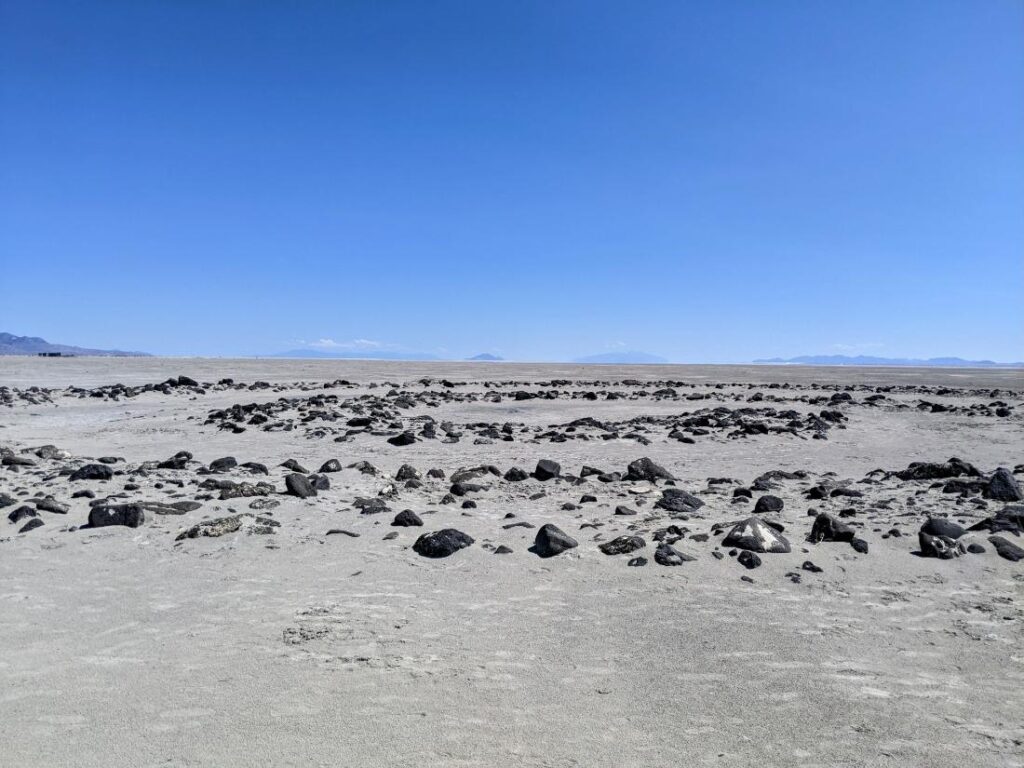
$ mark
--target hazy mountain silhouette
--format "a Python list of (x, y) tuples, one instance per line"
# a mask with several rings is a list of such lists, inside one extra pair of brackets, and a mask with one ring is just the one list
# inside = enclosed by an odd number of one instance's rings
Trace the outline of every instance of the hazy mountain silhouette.
[(116, 350), (107, 350), (87, 348), (71, 345), (51, 343), (40, 337), (20, 336), (0, 331), (0, 355), (37, 355), (41, 353), (60, 353), (61, 355), (88, 356), (148, 356), (148, 353)]
[(890, 366), (923, 367), (1018, 368), (1024, 367), (1024, 363), (1000, 363), (988, 360), (967, 360), (956, 357), (947, 357), (924, 359), (890, 358), (868, 356), (816, 355), (787, 358), (756, 359), (753, 363), (768, 364), (791, 364), (837, 366)]

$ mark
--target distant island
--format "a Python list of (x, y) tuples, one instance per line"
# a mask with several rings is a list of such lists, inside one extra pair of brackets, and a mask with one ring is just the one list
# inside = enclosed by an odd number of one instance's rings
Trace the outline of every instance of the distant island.
[(483, 361), (488, 362), (503, 361), (505, 358), (489, 353), (481, 353), (468, 358), (467, 361)]
[(117, 350), (108, 350), (88, 348), (71, 345), (51, 343), (40, 337), (20, 336), (0, 331), (0, 355), (11, 356), (17, 355), (54, 356), (92, 356), (115, 357), (133, 357), (148, 356), (148, 353)]
[(781, 364), (839, 366), (879, 366), (902, 367), (953, 367), (976, 368), (1024, 368), (1024, 362), (1008, 363), (1000, 363), (988, 360), (967, 360), (956, 357), (949, 357), (922, 359), (892, 358), (866, 356), (821, 355), (817, 356), (801, 356), (790, 358), (755, 359), (754, 364)]
[(661, 364), (668, 363), (668, 360), (662, 357), (644, 352), (636, 351), (617, 351), (576, 358), (571, 362), (581, 364)]

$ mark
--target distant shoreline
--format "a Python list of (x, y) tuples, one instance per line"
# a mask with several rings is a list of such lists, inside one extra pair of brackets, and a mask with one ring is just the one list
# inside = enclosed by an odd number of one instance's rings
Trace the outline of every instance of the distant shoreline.
[(143, 353), (133, 354), (71, 354), (55, 356), (47, 355), (2, 353), (0, 359), (35, 360), (140, 360), (251, 361), (319, 363), (367, 363), (397, 365), (410, 364), (420, 365), (523, 366), (561, 366), (605, 368), (714, 367), (742, 367), (808, 369), (812, 368), (938, 370), (963, 371), (1024, 371), (1024, 363), (957, 364), (871, 363), (808, 362), (770, 361), (760, 360), (749, 362), (638, 362), (625, 363), (542, 360), (469, 360), (460, 358), (442, 359), (405, 359), (362, 357), (283, 357), (275, 355), (164, 355)]

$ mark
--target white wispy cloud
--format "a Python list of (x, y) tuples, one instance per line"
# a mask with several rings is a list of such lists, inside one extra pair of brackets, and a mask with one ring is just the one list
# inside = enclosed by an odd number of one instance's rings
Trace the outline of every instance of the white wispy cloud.
[(394, 347), (394, 345), (385, 344), (379, 341), (359, 338), (345, 341), (339, 341), (329, 338), (321, 338), (315, 341), (309, 342), (301, 341), (304, 346), (321, 349), (326, 349), (347, 350), (351, 351), (358, 350), (381, 349)]
[(885, 344), (878, 342), (860, 342), (856, 343), (835, 343), (831, 345), (832, 349), (838, 352), (862, 352), (876, 350), (884, 348)]

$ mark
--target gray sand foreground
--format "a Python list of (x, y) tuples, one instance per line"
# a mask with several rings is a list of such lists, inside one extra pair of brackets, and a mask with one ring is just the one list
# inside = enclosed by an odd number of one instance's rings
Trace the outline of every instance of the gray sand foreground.
[[(0, 468), (0, 490), (24, 504), (40, 493), (71, 505), (67, 515), (39, 512), (44, 525), (28, 533), (0, 518), (0, 764), (7, 766), (649, 766), (1024, 765), (1024, 564), (998, 557), (984, 532), (966, 534), (987, 551), (944, 560), (916, 556), (918, 527), (930, 515), (973, 524), (1002, 510), (1003, 502), (870, 473), (959, 457), (985, 474), (1024, 463), (1024, 376), (1021, 372), (701, 366), (598, 367), (325, 361), (76, 358), (67, 360), (0, 359), (0, 388), (54, 388), (0, 408), (0, 445), (36, 465)], [(442, 504), (456, 470), (484, 465), (527, 470), (549, 457), (575, 478), (583, 465), (620, 472), (641, 456), (654, 459), (705, 505), (684, 519), (654, 508), (666, 483), (559, 479), (510, 482), (487, 472), (473, 482), (487, 486)], [(750, 517), (753, 505), (732, 495), (771, 469), (807, 474), (775, 482), (770, 491), (786, 504), (770, 517), (785, 527), (793, 552), (761, 555), (762, 567), (747, 571), (711, 526)], [(801, 427), (742, 436), (712, 426), (688, 443), (667, 436), (683, 414), (715, 407), (798, 411)], [(71, 496), (82, 488), (132, 501), (201, 499), (202, 507), (184, 514), (149, 514), (141, 527), (85, 528), (90, 500)], [(179, 532), (211, 518), (252, 511), (280, 523), (273, 534), (236, 533), (176, 541)], [(810, 508), (848, 517), (871, 548), (866, 555), (841, 542), (807, 543)], [(330, 474), (330, 489), (304, 499), (286, 495), (281, 461), (293, 459), (313, 471), (334, 457), (346, 468)], [(281, 410), (262, 426), (211, 414), (236, 405), (318, 397), (327, 391), (340, 399), (308, 410)], [(154, 384), (182, 374), (204, 383), (232, 377), (238, 386), (176, 387), (116, 397), (82, 396), (64, 388)], [(452, 527), (472, 535), (475, 544), (441, 560), (421, 557), (410, 548), (420, 533)], [(548, 560), (527, 551), (544, 523), (556, 523), (580, 545)], [(198, 485), (209, 478), (274, 484), (273, 496), (220, 499)], [(655, 533), (675, 524), (687, 530), (673, 546), (696, 559), (673, 568), (654, 563)], [(648, 566), (628, 567), (629, 556), (605, 556), (597, 546), (627, 532), (643, 536)], [(113, 479), (73, 481), (59, 471), (105, 456), (121, 458)], [(266, 464), (269, 475), (197, 472), (224, 456)], [(349, 430), (345, 421), (371, 400), (388, 413), (371, 428)], [(422, 415), (455, 426), (459, 442), (421, 437)], [(195, 455), (185, 470), (137, 469), (183, 450)], [(352, 506), (357, 497), (385, 499), (390, 512), (365, 516)], [(404, 463), (423, 473), (422, 487), (407, 488), (393, 478)], [(394, 528), (390, 519), (405, 508), (423, 517), (423, 528)], [(859, 489), (865, 496), (806, 498), (817, 487)], [(567, 432), (563, 425), (587, 417), (616, 425), (614, 433), (585, 425)], [(815, 437), (811, 416), (825, 409), (841, 414)], [(48, 443), (70, 455), (45, 461), (28, 451)], [(417, 435), (412, 445), (392, 446), (386, 439), (409, 429)], [(788, 419), (760, 411), (750, 418), (781, 426)], [(281, 502), (266, 513), (249, 509), (260, 498)], [(376, 476), (349, 467), (360, 460), (374, 464)], [(874, 390), (891, 387), (876, 405), (865, 402)], [(634, 517), (613, 514), (619, 504), (639, 511)], [(829, 400), (849, 383), (851, 400)], [(514, 398), (556, 389), (559, 396)], [(809, 559), (823, 572), (800, 570)]]

